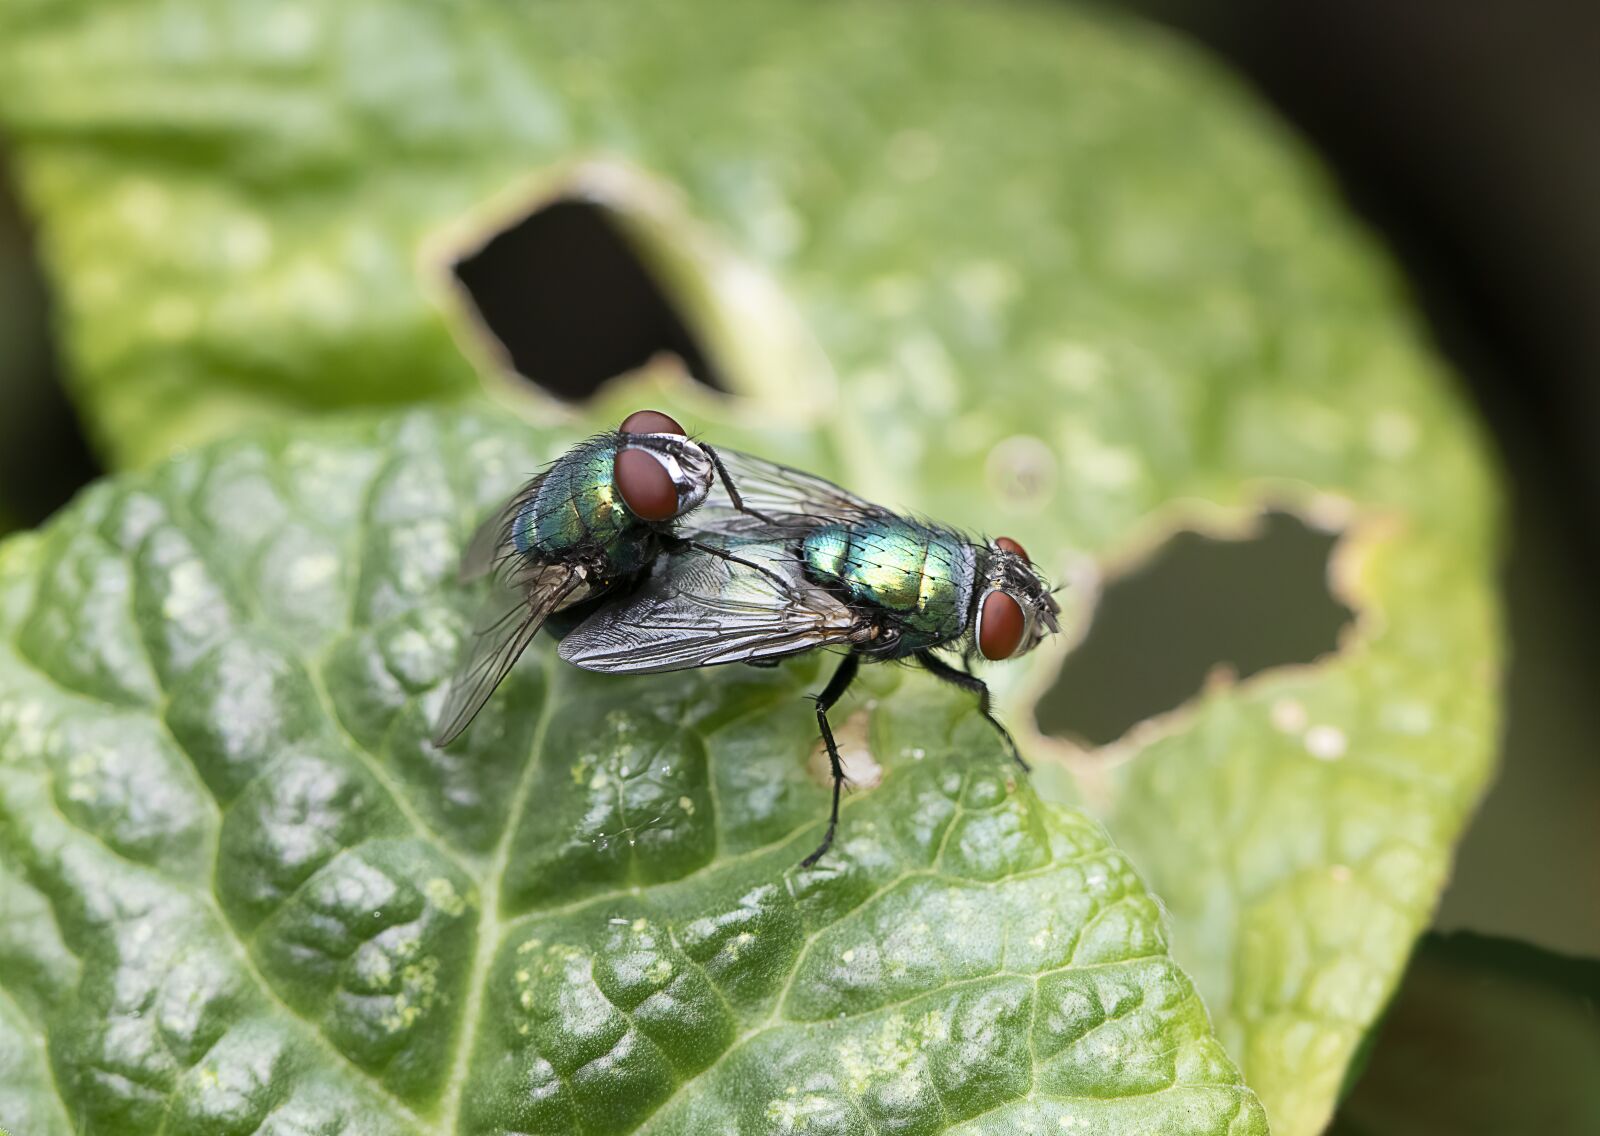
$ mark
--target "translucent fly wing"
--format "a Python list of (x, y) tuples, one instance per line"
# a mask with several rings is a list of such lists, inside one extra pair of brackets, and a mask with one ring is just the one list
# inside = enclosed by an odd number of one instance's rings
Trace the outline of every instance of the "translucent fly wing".
[(645, 584), (635, 594), (606, 605), (561, 639), (559, 657), (584, 669), (612, 673), (651, 673), (776, 658), (827, 645), (849, 642), (860, 626), (854, 612), (830, 594), (807, 583), (782, 542), (729, 546), (735, 562), (698, 549), (686, 549), (662, 558)]
[(548, 470), (534, 477), (506, 502), (477, 529), (466, 548), (458, 572), (458, 579), (465, 583), (481, 578), (507, 557), (516, 553), (512, 540), (512, 529), (516, 520), (538, 492), (548, 474)]
[[(824, 478), (738, 451), (719, 448), (715, 451), (746, 508), (778, 522), (779, 528), (806, 527), (831, 521), (854, 521), (888, 516), (886, 509), (855, 495)], [(759, 534), (764, 526), (761, 520), (735, 508), (725, 486), (718, 483), (706, 504), (694, 514), (691, 524), (697, 529), (749, 536)]]
[(469, 725), (551, 614), (562, 607), (588, 598), (592, 591), (581, 570), (572, 567), (502, 559), (496, 569), (496, 591), (480, 614), (464, 659), (453, 679), (436, 724), (433, 745), (443, 747), (453, 740)]

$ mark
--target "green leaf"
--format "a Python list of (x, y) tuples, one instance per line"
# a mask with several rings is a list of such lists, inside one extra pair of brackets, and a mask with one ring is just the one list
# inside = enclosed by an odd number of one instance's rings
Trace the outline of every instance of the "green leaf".
[[(1094, 809), (1171, 910), (1174, 954), (1195, 978), (1224, 1042), (1284, 1136), (1321, 1131), (1355, 1048), (1389, 995), (1436, 899), (1463, 823), (1489, 776), (1498, 715), (1494, 488), (1474, 426), (1417, 328), (1403, 290), (1311, 162), (1243, 93), (1175, 43), (1128, 19), (1059, 5), (769, 2), (430, 4), (401, 0), (376, 8), (79, 0), (13, 4), (0, 13), (0, 104), (57, 278), (81, 402), (116, 460), (132, 464), (268, 415), (476, 390), (472, 366), (496, 374), (441, 264), (553, 195), (575, 195), (610, 208), (735, 390), (726, 401), (659, 374), (611, 389), (567, 438), (643, 401), (666, 405), (712, 436), (832, 475), (875, 499), (1019, 538), (1067, 588), (1071, 632), (1092, 618), (1096, 582), (1181, 525), (1237, 530), (1270, 503), (1345, 531), (1335, 574), (1359, 619), (1346, 649), (1314, 666), (1213, 689), (1112, 755), (1067, 752), (1068, 769), (1046, 763), (1051, 739), (1028, 740), (1044, 792)], [(56, 666), (121, 705), (148, 699), (198, 631), (139, 653), (113, 626)], [(220, 749), (205, 773), (219, 787), (251, 775), (251, 751), (227, 757), (229, 700), (199, 690), (178, 731)], [(305, 712), (285, 725), (304, 729), (320, 696), (244, 644), (229, 666)], [(97, 626), (119, 602), (112, 580), (83, 605), (28, 618), (24, 645)], [(994, 669), (1013, 723), (1021, 723), (1072, 635), (1028, 664)], [(342, 712), (352, 736), (379, 746), (408, 687), (399, 681)], [(317, 629), (317, 589), (267, 581), (275, 626), (308, 637)], [(441, 780), (435, 797), (463, 831), (482, 820)], [(317, 533), (290, 525), (280, 556), (322, 548)], [(372, 646), (329, 657), (349, 675), (369, 674)], [(487, 797), (503, 801), (509, 778), (489, 767)], [(381, 613), (389, 585), (355, 581)], [(529, 416), (549, 423), (572, 415), (539, 401)], [(699, 852), (669, 849), (662, 870)]]
[(458, 546), (505, 479), (548, 458), (559, 444), (497, 419), (419, 413), (252, 437), (97, 487), (45, 531), (0, 546), (0, 1122), (24, 1133), (783, 1132), (1266, 1132), (1263, 1111), (1213, 1037), (1199, 996), (1168, 956), (1159, 908), (1097, 826), (1069, 809), (1040, 803), (967, 698), (883, 671), (842, 710), (882, 777), (851, 795), (838, 851), (810, 872), (795, 866), (819, 836), (828, 794), (809, 769), (816, 659), (768, 673), (737, 669), (625, 681), (584, 674), (534, 648), (457, 751), (424, 741), (477, 597), (451, 583)]
[(1595, 1017), (1600, 1001), (1600, 962), (1556, 955), (1526, 944), (1462, 933), (1425, 936), (1376, 1035), (1367, 1067), (1341, 1108), (1329, 1136), (1425, 1136), (1473, 1132), (1519, 1132), (1580, 1133), (1600, 1131), (1600, 1036)]

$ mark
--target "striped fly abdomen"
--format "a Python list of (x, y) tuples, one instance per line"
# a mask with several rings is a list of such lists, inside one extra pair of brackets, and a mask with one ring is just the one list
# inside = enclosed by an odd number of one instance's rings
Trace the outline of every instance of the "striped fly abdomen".
[(806, 535), (801, 550), (807, 576), (868, 614), (879, 614), (902, 633), (895, 654), (906, 654), (950, 641), (964, 633), (971, 599), (974, 568), (972, 549), (961, 537), (938, 528), (896, 518), (821, 526)]

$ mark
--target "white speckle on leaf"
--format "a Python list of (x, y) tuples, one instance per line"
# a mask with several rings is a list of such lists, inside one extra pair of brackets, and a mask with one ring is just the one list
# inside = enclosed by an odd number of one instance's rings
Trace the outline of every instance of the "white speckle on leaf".
[(810, 1117), (832, 1111), (831, 1104), (827, 1098), (812, 1093), (794, 1100), (791, 1089), (791, 1098), (775, 1098), (767, 1105), (766, 1116), (769, 1122), (776, 1126), (776, 1130), (787, 1133), (802, 1132), (809, 1128)]
[(182, 623), (209, 606), (204, 568), (197, 560), (189, 559), (180, 563), (173, 568), (169, 576), (170, 586), (162, 604), (162, 614), (167, 620)]
[(851, 1096), (861, 1097), (871, 1088), (886, 1092), (913, 1091), (925, 1064), (924, 1054), (931, 1044), (944, 1040), (948, 1035), (948, 1025), (940, 1014), (930, 1012), (911, 1022), (899, 1013), (885, 1020), (876, 1032), (861, 1038), (851, 1037), (844, 1040), (839, 1049), (839, 1064)]
[[(863, 708), (855, 712), (841, 725), (834, 726), (834, 734), (846, 778), (858, 792), (873, 789), (882, 782), (884, 772), (870, 748), (870, 713)], [(831, 768), (825, 746), (819, 741), (812, 754), (809, 769), (818, 783), (831, 788), (832, 782)]]
[(1302, 703), (1292, 698), (1280, 698), (1273, 703), (1270, 712), (1270, 716), (1273, 726), (1283, 733), (1298, 734), (1305, 730), (1307, 723), (1307, 713)]
[(0, 733), (9, 727), (9, 740), (19, 753), (40, 749), (44, 745), (47, 735), (45, 713), (39, 703), (25, 702), (19, 705), (13, 702), (0, 701)]
[(453, 918), (461, 916), (466, 909), (466, 901), (457, 891), (451, 881), (443, 877), (432, 877), (424, 885), (424, 893), (433, 906)]
[(338, 559), (330, 553), (312, 553), (295, 558), (287, 568), (286, 576), (290, 589), (298, 591), (311, 590), (322, 586), (335, 577), (338, 570)]
[(93, 800), (96, 796), (95, 781), (99, 772), (100, 758), (97, 753), (85, 753), (74, 755), (68, 763), (66, 794), (68, 799), (82, 803)]
[(1349, 866), (1341, 864), (1336, 864), (1329, 867), (1330, 875), (1334, 882), (1343, 884), (1350, 881), (1352, 877), (1352, 871)]
[(1330, 761), (1342, 757), (1346, 751), (1347, 741), (1345, 734), (1336, 727), (1328, 725), (1317, 725), (1306, 731), (1304, 742), (1307, 752), (1321, 760)]

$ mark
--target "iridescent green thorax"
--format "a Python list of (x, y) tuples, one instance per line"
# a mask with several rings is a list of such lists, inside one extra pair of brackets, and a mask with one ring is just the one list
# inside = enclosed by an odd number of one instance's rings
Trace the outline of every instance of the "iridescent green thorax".
[(808, 533), (801, 546), (807, 573), (815, 582), (842, 592), (851, 603), (880, 609), (893, 616), (902, 631), (901, 654), (937, 645), (958, 637), (965, 630), (974, 579), (974, 554), (968, 542), (955, 533), (897, 518), (823, 526)]
[(642, 566), (653, 533), (627, 510), (620, 500), (613, 480), (618, 441), (612, 437), (603, 437), (569, 451), (548, 472), (538, 490), (512, 524), (512, 539), (517, 549), (554, 558), (588, 548), (603, 552), (617, 572), (628, 572)]

